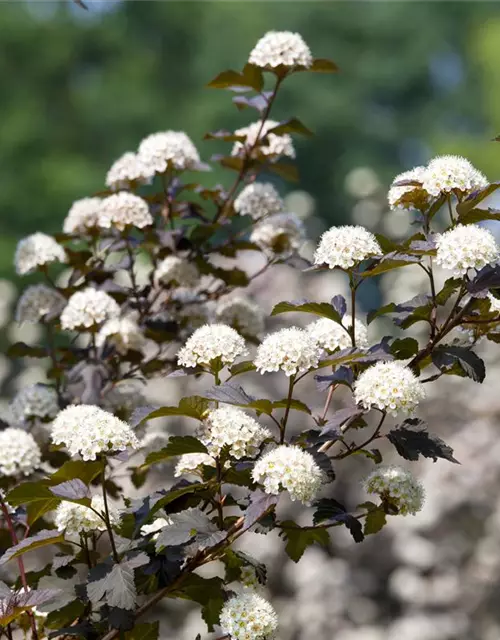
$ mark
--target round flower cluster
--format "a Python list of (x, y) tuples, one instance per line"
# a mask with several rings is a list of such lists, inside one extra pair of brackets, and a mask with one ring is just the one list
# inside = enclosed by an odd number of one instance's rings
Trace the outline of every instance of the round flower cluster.
[(28, 286), (20, 298), (17, 304), (15, 316), (18, 323), (30, 323), (35, 324), (44, 319), (51, 319), (58, 316), (66, 304), (66, 299), (57, 291), (43, 284)]
[[(158, 534), (162, 529), (168, 525), (172, 524), (172, 520), (160, 517), (155, 519), (152, 523), (148, 524), (142, 526), (140, 530), (141, 535), (145, 536), (151, 534), (151, 533)], [(158, 538), (156, 534), (153, 538), (154, 539)]]
[(278, 494), (281, 488), (288, 491), (292, 500), (297, 500), (307, 505), (313, 501), (325, 479), (325, 475), (315, 461), (312, 455), (296, 446), (280, 445), (267, 453), (257, 461), (252, 472), (252, 476), (255, 482), (262, 484), (266, 493), (273, 494)]
[(126, 354), (128, 350), (141, 350), (145, 343), (145, 338), (141, 330), (136, 321), (129, 317), (113, 318), (105, 322), (97, 334), (96, 343), (99, 348), (106, 343), (113, 345), (117, 352), (121, 354)]
[(425, 495), (423, 486), (411, 473), (400, 467), (394, 466), (377, 468), (364, 480), (363, 485), (364, 489), (370, 494), (376, 494), (380, 495), (382, 499), (388, 500), (396, 506), (400, 514), (405, 516), (409, 514), (414, 515), (422, 509)]
[(256, 220), (264, 217), (282, 212), (284, 209), (284, 202), (275, 188), (271, 183), (260, 183), (256, 182), (246, 186), (234, 201), (234, 208), (237, 213), (241, 215), (248, 215)]
[(200, 275), (195, 265), (184, 258), (172, 255), (168, 256), (159, 263), (155, 272), (155, 280), (166, 285), (172, 285), (184, 287), (195, 287), (200, 279)]
[(0, 431), (0, 475), (11, 476), (23, 475), (27, 476), (40, 466), (41, 460), (41, 452), (39, 447), (32, 435), (19, 428), (10, 427)]
[(113, 227), (121, 231), (130, 226), (138, 228), (143, 228), (149, 226), (154, 222), (149, 210), (148, 204), (143, 198), (127, 192), (121, 191), (102, 200), (99, 212), (98, 224), (102, 228), (109, 228)]
[(249, 56), (249, 63), (262, 68), (275, 68), (280, 66), (291, 67), (304, 67), (309, 68), (312, 64), (313, 60), (310, 49), (303, 39), (300, 34), (286, 31), (282, 32), (274, 31), (270, 31), (259, 40)]
[(295, 158), (296, 154), (290, 134), (276, 134), (269, 131), (279, 126), (279, 122), (272, 120), (267, 120), (262, 127), (262, 121), (256, 122), (235, 131), (235, 136), (244, 136), (246, 141), (236, 141), (231, 152), (233, 156), (240, 155), (240, 153), (253, 151), (251, 155), (256, 155), (261, 154), (268, 157), (273, 160), (283, 156)]
[(73, 456), (80, 454), (84, 460), (95, 460), (98, 454), (124, 450), (128, 447), (139, 448), (139, 442), (129, 425), (114, 416), (110, 413), (96, 406), (88, 405), (72, 405), (60, 412), (54, 420), (51, 435), (52, 441), (57, 445), (64, 445)]
[(34, 418), (52, 418), (58, 413), (59, 409), (57, 395), (54, 389), (40, 384), (37, 384), (21, 389), (15, 396), (10, 404), (11, 414), (15, 422), (20, 425), (25, 423)]
[(134, 152), (127, 152), (115, 161), (107, 173), (105, 183), (110, 189), (117, 190), (130, 188), (134, 183), (141, 184), (149, 184), (152, 180), (154, 174), (140, 159)]
[(407, 413), (411, 413), (425, 396), (424, 387), (410, 369), (397, 360), (392, 362), (379, 362), (365, 370), (359, 377), (354, 386), (355, 401), (368, 410), (373, 407), (386, 411), (392, 415), (396, 415), (399, 411)]
[(461, 277), (467, 274), (469, 269), (480, 269), (489, 264), (498, 262), (500, 255), (500, 250), (492, 233), (486, 229), (472, 224), (470, 225), (458, 225), (442, 234), (438, 235), (436, 239), (437, 251), (436, 261), (438, 265), (453, 272), (454, 276)]
[(316, 341), (306, 330), (296, 327), (289, 327), (268, 335), (258, 347), (254, 363), (258, 371), (262, 374), (266, 372), (284, 371), (287, 376), (291, 376), (297, 373), (306, 371), (317, 366), (321, 355), (321, 348)]
[(424, 190), (422, 186), (414, 185), (397, 186), (397, 182), (408, 181), (423, 182), (425, 176), (426, 168), (422, 166), (418, 166), (411, 170), (401, 173), (395, 177), (388, 193), (388, 200), (391, 210), (406, 209), (414, 209), (424, 208), (427, 203), (429, 198), (428, 193)]
[(231, 326), (245, 335), (258, 336), (264, 329), (265, 324), (264, 319), (264, 313), (260, 306), (247, 298), (242, 296), (235, 296), (228, 298), (219, 300), (215, 311), (215, 315), (218, 322)]
[(248, 352), (245, 345), (245, 340), (232, 328), (223, 324), (214, 324), (210, 325), (204, 325), (195, 331), (178, 353), (178, 362), (180, 366), (191, 367), (195, 367), (198, 365), (208, 365), (215, 359), (220, 358), (222, 363), (227, 365), (233, 363), (238, 356), (246, 355)]
[(280, 213), (269, 217), (257, 224), (253, 229), (249, 240), (259, 246), (262, 250), (267, 251), (273, 254), (284, 256), (298, 250), (302, 246), (305, 236), (304, 226), (300, 219), (295, 215), (290, 213)]
[[(92, 509), (83, 505), (69, 502), (61, 502), (56, 510), (54, 521), (57, 529), (62, 532), (63, 531), (70, 535), (77, 535), (84, 533), (95, 531), (106, 531), (106, 525), (104, 519), (105, 509), (103, 497), (97, 495), (92, 497), (91, 504)], [(120, 519), (118, 510), (108, 505), (109, 518), (112, 526), (117, 525)], [(100, 517), (95, 511), (101, 514), (104, 517)]]
[[(352, 346), (352, 341), (348, 330), (352, 325), (352, 316), (346, 315), (343, 319), (343, 326), (327, 318), (321, 318), (305, 327), (307, 332), (324, 350), (333, 351), (337, 349), (345, 349)], [(355, 325), (355, 335), (356, 347), (365, 348), (368, 346), (368, 331), (366, 325), (357, 319)]]
[(200, 158), (197, 149), (186, 133), (177, 131), (166, 131), (150, 135), (143, 140), (140, 144), (138, 154), (140, 161), (147, 167), (149, 171), (160, 173), (164, 173), (167, 169), (169, 165), (173, 168), (178, 170), (195, 169), (199, 168), (200, 162)]
[(488, 182), (485, 176), (474, 167), (469, 161), (462, 157), (449, 155), (435, 157), (427, 166), (424, 174), (423, 187), (430, 196), (436, 197), (442, 194), (449, 194), (450, 192), (457, 191), (463, 194), (468, 194), (488, 186)]
[(98, 226), (98, 221), (101, 203), (101, 199), (97, 197), (87, 197), (74, 202), (69, 211), (63, 223), (63, 232), (69, 234), (83, 233)]
[(266, 439), (271, 437), (270, 431), (262, 426), (255, 420), (239, 408), (231, 406), (223, 406), (210, 412), (202, 425), (199, 435), (200, 439), (206, 446), (211, 456), (218, 456), (224, 447), (229, 447), (229, 452), (234, 458), (253, 457), (257, 455), (262, 444)]
[(64, 248), (58, 244), (54, 238), (41, 232), (37, 232), (23, 239), (18, 243), (15, 254), (14, 263), (18, 275), (25, 275), (34, 271), (39, 267), (55, 262), (66, 263), (67, 257)]
[(188, 453), (180, 456), (175, 468), (174, 474), (176, 478), (186, 474), (196, 473), (199, 472), (202, 466), (215, 466), (216, 463), (213, 457), (205, 453)]
[(224, 605), (221, 612), (219, 621), (223, 634), (234, 640), (263, 640), (273, 637), (278, 627), (278, 617), (271, 604), (255, 592), (246, 591), (230, 598)]
[(76, 292), (69, 298), (68, 302), (61, 315), (61, 327), (66, 330), (70, 330), (95, 327), (110, 319), (117, 318), (120, 314), (120, 307), (113, 298), (103, 291), (89, 287), (84, 290)]
[(332, 227), (322, 235), (314, 256), (314, 261), (316, 265), (327, 265), (331, 269), (338, 267), (344, 269), (348, 269), (368, 258), (383, 253), (374, 235), (363, 227), (346, 225), (347, 226)]

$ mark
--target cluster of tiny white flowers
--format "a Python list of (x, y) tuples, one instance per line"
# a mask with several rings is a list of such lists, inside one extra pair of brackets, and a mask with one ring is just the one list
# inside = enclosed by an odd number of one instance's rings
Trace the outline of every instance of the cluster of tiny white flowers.
[[(348, 330), (352, 325), (352, 316), (346, 315), (342, 318), (343, 326), (327, 318), (321, 318), (307, 326), (306, 331), (324, 350), (333, 351), (337, 349), (345, 349), (352, 346), (352, 342), (350, 334)], [(356, 346), (363, 348), (368, 347), (368, 330), (365, 324), (356, 319), (355, 326), (355, 336)]]
[(436, 263), (444, 268), (451, 270), (455, 276), (460, 277), (466, 275), (469, 269), (480, 269), (489, 264), (498, 262), (500, 255), (500, 250), (492, 233), (486, 229), (472, 224), (470, 225), (459, 225), (437, 236), (436, 240), (437, 250)]
[(231, 152), (233, 156), (238, 155), (246, 150), (248, 153), (252, 149), (252, 155), (258, 155), (259, 153), (273, 159), (283, 156), (295, 158), (296, 154), (293, 144), (291, 136), (286, 133), (282, 134), (268, 133), (274, 128), (278, 126), (279, 122), (272, 120), (267, 120), (262, 127), (262, 121), (256, 122), (235, 131), (235, 135), (240, 136), (245, 136), (245, 141), (236, 141)]
[(265, 322), (265, 316), (261, 307), (257, 304), (245, 297), (241, 296), (235, 296), (219, 300), (215, 311), (215, 315), (218, 322), (231, 326), (246, 335), (257, 336), (264, 330)]
[(332, 227), (322, 235), (314, 256), (314, 261), (316, 265), (322, 265), (326, 264), (331, 269), (338, 267), (344, 269), (349, 269), (360, 262), (372, 256), (380, 255), (382, 251), (375, 236), (363, 227), (346, 225), (347, 226)]
[(15, 316), (18, 323), (29, 323), (36, 324), (47, 315), (51, 318), (57, 317), (66, 304), (66, 300), (58, 291), (42, 284), (28, 286), (19, 299), (16, 308)]
[(174, 473), (175, 477), (179, 477), (183, 475), (198, 472), (203, 465), (208, 466), (215, 466), (216, 463), (213, 457), (205, 453), (188, 453), (180, 456), (175, 468), (175, 472)]
[(127, 189), (134, 183), (143, 184), (149, 184), (152, 180), (154, 173), (141, 160), (138, 155), (132, 152), (127, 152), (115, 161), (107, 173), (105, 183), (107, 187), (114, 190)]
[(211, 455), (218, 456), (224, 447), (229, 447), (229, 452), (234, 458), (253, 457), (257, 455), (262, 444), (266, 439), (271, 437), (270, 431), (259, 424), (256, 420), (249, 416), (241, 408), (230, 406), (222, 406), (210, 412), (202, 425), (199, 435), (200, 439), (205, 445)]
[(97, 197), (88, 197), (75, 201), (72, 205), (63, 223), (63, 231), (68, 234), (83, 233), (98, 226), (98, 221), (101, 202), (101, 198)]
[(98, 224), (102, 228), (109, 228), (113, 227), (121, 231), (128, 227), (144, 228), (151, 225), (153, 221), (147, 202), (141, 197), (125, 191), (121, 191), (102, 200), (99, 212)]
[(48, 235), (40, 232), (37, 232), (19, 241), (16, 249), (14, 262), (17, 274), (21, 275), (25, 275), (34, 271), (39, 267), (55, 262), (63, 263), (66, 262), (67, 258), (64, 248), (57, 243), (55, 239)]
[(250, 564), (241, 568), (240, 581), (245, 589), (251, 589), (255, 591), (261, 586), (256, 573), (255, 569)]
[(39, 467), (41, 462), (41, 452), (39, 447), (32, 435), (19, 428), (10, 427), (0, 431), (0, 475), (10, 476), (25, 475), (29, 475)]
[[(422, 183), (425, 177), (426, 167), (422, 166), (418, 166), (408, 171), (401, 173), (395, 177), (388, 193), (388, 200), (391, 210), (417, 208), (421, 205), (426, 204), (428, 200), (428, 195), (422, 186), (411, 185), (401, 186), (397, 186), (397, 182), (408, 181), (414, 181)], [(404, 195), (405, 199), (401, 201)]]
[(121, 318), (113, 318), (105, 322), (99, 331), (96, 338), (96, 343), (98, 347), (102, 346), (106, 343), (113, 345), (118, 353), (125, 354), (129, 350), (141, 350), (145, 344), (145, 338), (141, 329), (135, 320), (129, 317), (123, 317)]
[(399, 511), (399, 514), (405, 516), (410, 514), (414, 515), (422, 509), (424, 501), (425, 495), (424, 489), (421, 483), (408, 471), (400, 467), (394, 466), (376, 468), (363, 482), (363, 488), (370, 494), (377, 494), (395, 504)]
[(200, 275), (195, 265), (184, 258), (178, 256), (170, 255), (163, 259), (158, 265), (155, 272), (155, 280), (166, 285), (174, 284), (183, 287), (195, 287), (199, 281)]
[(280, 213), (271, 216), (260, 222), (253, 228), (250, 238), (250, 241), (256, 244), (263, 250), (278, 255), (284, 255), (299, 250), (303, 243), (305, 238), (305, 230), (302, 222), (295, 214), (289, 213)]
[[(54, 521), (57, 529), (70, 535), (77, 535), (94, 531), (106, 531), (106, 526), (105, 521), (94, 512), (96, 511), (104, 517), (105, 511), (104, 501), (102, 496), (96, 495), (92, 497), (91, 504), (92, 509), (86, 506), (65, 501), (60, 503), (56, 510)], [(111, 505), (108, 505), (110, 524), (113, 526), (118, 524), (120, 519), (118, 510)]]
[(252, 474), (254, 481), (263, 485), (265, 492), (271, 494), (278, 494), (281, 488), (287, 490), (292, 500), (297, 500), (307, 505), (313, 501), (325, 479), (325, 475), (315, 461), (312, 455), (296, 446), (281, 445), (266, 453), (255, 465)]
[(170, 519), (160, 517), (155, 519), (152, 523), (143, 525), (140, 530), (141, 535), (145, 536), (152, 533), (157, 534), (153, 538), (154, 541), (158, 536), (158, 533), (165, 527), (173, 523)]
[(399, 361), (379, 362), (365, 370), (359, 377), (354, 386), (355, 401), (367, 410), (373, 407), (386, 411), (392, 415), (396, 415), (400, 411), (406, 413), (411, 413), (425, 396), (424, 387), (411, 370)]
[(500, 312), (500, 299), (496, 298), (490, 293), (488, 295), (488, 299), (490, 303), (490, 311), (493, 312)]
[(198, 365), (208, 364), (216, 358), (220, 358), (222, 363), (227, 365), (233, 363), (237, 357), (248, 354), (245, 344), (245, 340), (232, 328), (223, 324), (213, 324), (211, 325), (204, 325), (195, 331), (178, 353), (178, 362), (180, 366), (191, 367), (195, 367)]
[(139, 448), (139, 442), (129, 425), (101, 408), (91, 405), (72, 405), (60, 412), (54, 420), (51, 435), (52, 441), (57, 445), (64, 445), (72, 456), (80, 454), (84, 460), (95, 460), (97, 454), (124, 450), (128, 447)]
[(25, 423), (34, 418), (52, 418), (58, 413), (59, 409), (57, 395), (54, 389), (40, 384), (36, 384), (31, 386), (21, 389), (14, 397), (10, 405), (11, 414), (15, 422), (20, 425)]
[(284, 204), (283, 200), (274, 186), (270, 183), (263, 183), (255, 182), (245, 187), (234, 201), (234, 208), (237, 213), (241, 215), (248, 215), (256, 220), (264, 217), (282, 212), (284, 209)]
[(223, 605), (219, 621), (223, 634), (234, 640), (266, 640), (273, 637), (278, 627), (278, 616), (270, 603), (255, 592), (246, 591), (232, 597)]
[(179, 131), (166, 131), (149, 135), (140, 143), (138, 154), (140, 161), (146, 166), (149, 171), (160, 173), (164, 173), (169, 165), (178, 170), (195, 169), (199, 168), (200, 162), (200, 158), (197, 149), (187, 134)]
[(68, 302), (61, 315), (61, 328), (67, 330), (72, 330), (82, 328), (88, 328), (100, 325), (106, 321), (111, 319), (116, 318), (120, 315), (120, 308), (116, 301), (105, 292), (89, 287), (84, 290), (76, 292), (69, 298)]
[(262, 374), (266, 372), (273, 372), (281, 370), (288, 376), (307, 371), (317, 366), (321, 355), (321, 348), (316, 341), (306, 330), (296, 327), (289, 327), (268, 335), (258, 347), (254, 363), (258, 371)]
[(270, 31), (259, 40), (250, 54), (248, 62), (262, 68), (273, 68), (281, 66), (292, 67), (304, 67), (309, 68), (312, 64), (313, 60), (311, 52), (308, 46), (300, 34), (286, 31)]
[(462, 157), (450, 155), (439, 156), (430, 161), (425, 171), (423, 183), (423, 187), (431, 196), (436, 197), (442, 194), (447, 194), (453, 191), (458, 191), (464, 194), (472, 193), (477, 190), (484, 188), (488, 185), (488, 181), (485, 176), (474, 167), (469, 161)]

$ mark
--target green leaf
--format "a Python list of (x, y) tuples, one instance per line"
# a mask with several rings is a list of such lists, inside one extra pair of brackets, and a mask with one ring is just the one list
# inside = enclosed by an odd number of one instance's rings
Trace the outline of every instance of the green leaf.
[(396, 308), (396, 303), (390, 303), (386, 305), (374, 310), (370, 311), (367, 315), (367, 323), (368, 325), (376, 318), (389, 313), (395, 312)]
[(159, 510), (183, 496), (202, 492), (207, 490), (208, 483), (193, 482), (177, 489), (172, 489), (164, 496), (155, 502), (150, 511), (149, 516), (151, 516)]
[(377, 262), (371, 267), (362, 272), (361, 275), (363, 278), (367, 278), (382, 274), (392, 270), (420, 262), (420, 258), (413, 256), (405, 256), (402, 254), (402, 258), (388, 259), (385, 257)]
[(286, 521), (281, 524), (282, 533), (286, 539), (286, 545), (285, 550), (290, 558), (295, 562), (298, 562), (307, 548), (313, 544), (319, 544), (325, 547), (329, 544), (329, 536), (328, 531), (324, 528), (301, 528), (292, 521)]
[(158, 640), (159, 636), (159, 621), (155, 622), (147, 623), (141, 623), (136, 625), (133, 630), (125, 633), (125, 640)]
[(245, 373), (257, 370), (252, 360), (243, 361), (236, 364), (230, 367), (229, 371), (232, 377)]
[(18, 557), (30, 551), (43, 547), (59, 543), (64, 542), (64, 535), (56, 530), (42, 530), (36, 534), (25, 539), (6, 550), (2, 557), (0, 559), (0, 565), (4, 565), (10, 560)]
[(459, 216), (459, 222), (464, 225), (471, 224), (487, 220), (491, 220), (500, 221), (500, 211), (496, 209), (488, 208), (490, 209), (483, 209), (475, 208)]
[(369, 511), (365, 519), (364, 528), (364, 535), (368, 535), (377, 533), (385, 526), (386, 522), (386, 515), (383, 509), (377, 508)]
[(273, 405), (271, 401), (266, 399), (257, 399), (247, 394), (242, 387), (226, 381), (223, 385), (213, 387), (205, 392), (205, 397), (212, 400), (241, 407), (250, 408), (269, 415), (272, 413)]
[(44, 515), (49, 512), (55, 510), (62, 500), (55, 498), (51, 499), (46, 499), (33, 502), (27, 505), (27, 510), (28, 524), (31, 526), (39, 519)]
[(70, 460), (66, 462), (53, 474), (48, 478), (51, 484), (56, 485), (60, 483), (78, 478), (85, 484), (88, 485), (102, 472), (102, 463), (99, 461)]
[(470, 211), (476, 207), (480, 202), (493, 193), (500, 187), (500, 182), (493, 182), (486, 187), (482, 190), (473, 194), (467, 198), (457, 205), (456, 209), (459, 216), (461, 218)]
[(405, 359), (413, 357), (419, 350), (419, 346), (417, 340), (413, 338), (409, 338), (398, 339), (394, 340), (390, 348), (390, 352), (398, 359)]
[(211, 81), (206, 85), (211, 88), (222, 89), (234, 86), (240, 86), (244, 87), (248, 86), (248, 80), (245, 79), (241, 73), (232, 70), (228, 70), (220, 73)]
[(272, 133), (278, 135), (294, 133), (309, 137), (314, 136), (313, 132), (306, 127), (299, 119), (295, 118), (291, 118), (291, 119), (281, 122), (275, 127), (269, 130), (268, 133)]
[(57, 610), (50, 612), (44, 622), (45, 626), (50, 629), (58, 629), (62, 627), (68, 626), (82, 615), (85, 609), (85, 604), (79, 600), (75, 600)]
[(207, 449), (201, 441), (192, 436), (172, 436), (169, 440), (167, 446), (159, 451), (153, 452), (147, 455), (144, 465), (139, 468), (142, 470), (151, 465), (163, 462), (173, 457), (182, 455), (188, 453), (208, 453)]
[[(484, 362), (472, 350), (465, 347), (461, 347), (449, 345), (443, 345), (437, 347), (432, 353), (432, 361), (435, 366), (445, 373), (460, 375), (461, 371), (466, 376), (479, 383), (483, 382), (486, 374)], [(454, 365), (458, 365), (459, 372), (456, 371)]]
[(443, 287), (440, 292), (438, 292), (436, 296), (436, 300), (437, 304), (441, 306), (446, 304), (455, 291), (459, 291), (458, 290), (462, 283), (462, 280), (457, 278), (448, 278), (445, 282)]
[(123, 564), (115, 564), (105, 577), (98, 580), (90, 581), (87, 585), (87, 593), (89, 600), (94, 604), (98, 604), (104, 597), (106, 602), (109, 606), (127, 610), (134, 610), (137, 602), (137, 596), (134, 578), (134, 569), (126, 563)]
[(14, 488), (7, 496), (7, 501), (13, 506), (27, 505), (33, 502), (48, 500), (46, 499), (53, 500), (54, 496), (47, 485), (42, 482), (26, 482)]
[(209, 407), (209, 404), (206, 399), (200, 396), (190, 396), (182, 399), (179, 403), (179, 407), (169, 406), (161, 407), (144, 416), (137, 424), (138, 426), (150, 420), (161, 417), (176, 416), (184, 416), (196, 419), (202, 419), (204, 414)]
[(262, 89), (264, 84), (264, 80), (262, 72), (260, 68), (252, 64), (247, 63), (243, 70), (242, 76), (246, 86), (250, 87), (259, 93)]
[(272, 408), (286, 408), (288, 404), (292, 409), (306, 413), (311, 415), (311, 411), (306, 404), (299, 400), (293, 399), (289, 402), (286, 398), (282, 400), (276, 401), (272, 403)]
[(337, 323), (341, 324), (341, 318), (339, 313), (335, 310), (333, 306), (327, 303), (307, 302), (309, 301), (290, 302), (284, 301), (275, 305), (271, 313), (271, 316), (289, 312), (300, 312), (309, 313), (330, 319)]
[(267, 170), (290, 182), (297, 183), (300, 178), (297, 166), (293, 164), (285, 162), (275, 162), (277, 163), (272, 163), (267, 166)]
[(399, 455), (408, 460), (417, 461), (421, 455), (427, 458), (432, 458), (435, 463), (438, 458), (445, 459), (453, 463), (458, 463), (453, 454), (453, 449), (437, 436), (428, 432), (425, 424), (421, 419), (411, 418), (406, 420), (386, 435), (387, 439), (393, 444)]
[(23, 342), (17, 342), (8, 348), (7, 353), (8, 357), (13, 358), (22, 358), (26, 357), (33, 358), (44, 358), (47, 356), (47, 352), (45, 348), (41, 347), (34, 346), (28, 345)]
[(308, 68), (303, 70), (317, 73), (335, 73), (339, 71), (339, 68), (336, 63), (328, 59), (317, 58), (313, 60), (312, 65)]

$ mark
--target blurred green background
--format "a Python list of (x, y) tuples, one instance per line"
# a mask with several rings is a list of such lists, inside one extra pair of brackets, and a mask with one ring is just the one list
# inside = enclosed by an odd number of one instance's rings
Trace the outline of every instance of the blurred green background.
[[(316, 133), (316, 138), (297, 140), (301, 187), (315, 196), (318, 214), (329, 224), (347, 219), (351, 202), (343, 186), (346, 174), (357, 166), (371, 166), (387, 184), (394, 174), (421, 163), (436, 153), (459, 153), (466, 156), (493, 180), (496, 175), (500, 146), (490, 140), (500, 132), (500, 7), (497, 3), (323, 2), (145, 2), (88, 2), (89, 12), (70, 2), (17, 1), (0, 4), (0, 69), (2, 85), (0, 96), (0, 277), (13, 277), (12, 255), (17, 239), (37, 229), (56, 233), (73, 200), (102, 190), (106, 169), (123, 151), (135, 149), (143, 136), (161, 129), (186, 129), (206, 160), (216, 150), (213, 142), (201, 142), (204, 131), (241, 126), (254, 117), (247, 112), (238, 113), (228, 93), (205, 88), (206, 83), (222, 69), (242, 67), (257, 39), (269, 29), (300, 31), (311, 47), (315, 56), (333, 58), (342, 69), (339, 75), (300, 74), (286, 83), (274, 115), (277, 119), (297, 115)], [(215, 182), (225, 178), (217, 170), (203, 179)]]

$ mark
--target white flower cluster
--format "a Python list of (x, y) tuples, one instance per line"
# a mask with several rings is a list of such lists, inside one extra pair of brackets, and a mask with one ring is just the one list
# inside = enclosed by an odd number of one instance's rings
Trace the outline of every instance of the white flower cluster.
[(221, 611), (219, 622), (224, 635), (228, 636), (233, 640), (266, 640), (274, 637), (278, 627), (278, 617), (272, 605), (258, 594), (253, 592), (244, 592), (230, 598), (224, 605)]
[(96, 338), (96, 343), (99, 348), (106, 343), (113, 345), (118, 353), (122, 354), (126, 354), (128, 350), (135, 350), (139, 351), (145, 346), (145, 338), (141, 329), (135, 320), (129, 317), (124, 317), (120, 318), (113, 318), (105, 322), (99, 331)]
[(23, 475), (28, 476), (40, 466), (41, 460), (41, 451), (33, 436), (22, 429), (10, 427), (0, 431), (0, 475), (9, 476)]
[[(104, 519), (105, 509), (103, 497), (96, 495), (92, 497), (91, 504), (92, 509), (83, 505), (69, 502), (61, 502), (57, 508), (55, 513), (54, 522), (58, 530), (69, 535), (77, 535), (94, 531), (106, 531), (106, 525)], [(120, 518), (118, 510), (111, 505), (108, 505), (109, 518), (112, 526), (118, 525)], [(101, 514), (104, 517), (100, 517), (95, 511)]]
[(98, 221), (101, 203), (101, 199), (97, 197), (88, 197), (75, 201), (72, 205), (63, 223), (63, 232), (69, 234), (83, 233), (98, 226)]
[(312, 64), (313, 60), (310, 49), (300, 34), (286, 31), (281, 32), (277, 31), (270, 31), (259, 40), (249, 56), (249, 63), (262, 68), (275, 68), (281, 66), (293, 68), (296, 67), (302, 67), (309, 68)]
[(411, 370), (399, 361), (379, 362), (365, 370), (359, 377), (354, 386), (355, 401), (368, 410), (373, 407), (386, 411), (392, 415), (397, 415), (398, 412), (411, 413), (425, 396), (424, 387)]
[(176, 478), (186, 474), (196, 473), (199, 472), (202, 466), (215, 466), (216, 463), (213, 457), (205, 453), (190, 453), (181, 455), (175, 467), (175, 470), (174, 474)]
[(155, 280), (165, 285), (172, 285), (189, 288), (196, 286), (200, 278), (200, 275), (195, 265), (184, 258), (178, 256), (170, 255), (163, 259), (158, 265), (155, 272)]
[(262, 127), (262, 121), (255, 122), (245, 127), (236, 130), (234, 135), (241, 136), (245, 136), (245, 140), (235, 142), (232, 151), (232, 155), (236, 156), (242, 153), (252, 151), (251, 156), (261, 154), (273, 160), (283, 156), (295, 158), (296, 154), (291, 137), (288, 133), (281, 134), (277, 134), (270, 132), (273, 128), (278, 127), (279, 122), (272, 120), (267, 120)]
[(141, 197), (125, 191), (121, 191), (102, 200), (100, 208), (98, 221), (99, 227), (107, 229), (112, 227), (122, 231), (128, 227), (144, 228), (151, 225), (153, 221), (147, 202)]
[(241, 296), (235, 296), (224, 299), (220, 299), (215, 310), (215, 315), (217, 322), (231, 326), (245, 335), (257, 336), (264, 330), (265, 322), (264, 320), (265, 316), (261, 307), (257, 304), (245, 297)]
[(391, 210), (419, 208), (427, 203), (429, 198), (428, 193), (424, 190), (422, 185), (416, 185), (396, 186), (398, 182), (407, 181), (413, 181), (423, 183), (426, 167), (422, 166), (418, 166), (408, 171), (403, 172), (395, 177), (388, 193), (388, 200)]
[(364, 489), (370, 494), (377, 494), (395, 504), (399, 511), (399, 514), (405, 516), (409, 514), (414, 515), (423, 508), (425, 494), (424, 489), (421, 483), (408, 471), (400, 467), (394, 466), (377, 468), (364, 480), (363, 485)]
[(149, 135), (140, 144), (138, 152), (139, 160), (147, 167), (148, 171), (160, 173), (164, 173), (169, 166), (177, 170), (194, 170), (199, 168), (200, 164), (200, 158), (197, 149), (186, 133), (178, 131), (166, 131)]
[(445, 269), (451, 270), (455, 276), (460, 277), (466, 275), (469, 269), (479, 270), (488, 264), (497, 263), (500, 257), (500, 250), (492, 233), (484, 228), (472, 224), (470, 225), (459, 225), (437, 236), (436, 240), (437, 250), (436, 263)]
[(237, 357), (248, 354), (245, 344), (245, 340), (232, 328), (223, 324), (213, 324), (211, 325), (204, 325), (195, 331), (178, 353), (178, 362), (180, 366), (191, 367), (195, 367), (198, 365), (208, 365), (215, 359), (220, 358), (222, 363), (226, 365), (232, 364)]
[(106, 321), (111, 319), (116, 318), (120, 315), (120, 308), (116, 301), (105, 292), (89, 287), (81, 291), (76, 292), (69, 298), (68, 302), (61, 315), (61, 328), (67, 330), (72, 330), (86, 328), (86, 329), (100, 325)]
[(51, 319), (57, 317), (66, 305), (66, 300), (58, 291), (42, 284), (28, 286), (19, 299), (16, 308), (15, 316), (18, 323), (30, 323), (35, 324), (46, 317)]
[(342, 269), (349, 269), (359, 263), (368, 258), (383, 253), (374, 235), (363, 227), (346, 225), (347, 226), (332, 227), (322, 235), (314, 256), (314, 263), (317, 265), (327, 265), (331, 269), (338, 267)]
[(218, 456), (224, 447), (229, 447), (229, 452), (234, 458), (253, 457), (257, 455), (262, 444), (266, 439), (271, 438), (270, 430), (261, 426), (256, 420), (249, 416), (241, 408), (230, 406), (223, 406), (209, 412), (209, 413), (202, 425), (199, 435), (200, 439), (205, 445), (212, 456)]
[(63, 263), (66, 262), (67, 258), (64, 248), (57, 243), (55, 239), (48, 235), (40, 232), (37, 232), (23, 239), (18, 243), (15, 254), (14, 262), (17, 274), (21, 275), (25, 275), (34, 271), (39, 267), (55, 262)]
[(106, 186), (113, 190), (128, 189), (135, 183), (140, 184), (148, 184), (152, 181), (154, 174), (141, 160), (138, 155), (132, 152), (127, 152), (115, 161), (107, 173), (105, 182)]
[(431, 196), (436, 197), (443, 193), (447, 194), (453, 191), (458, 191), (464, 194), (468, 194), (480, 189), (484, 188), (488, 185), (488, 181), (485, 176), (474, 167), (469, 161), (462, 157), (450, 155), (439, 156), (430, 161), (426, 168), (423, 183), (423, 187)]
[(245, 187), (234, 201), (234, 208), (237, 213), (241, 215), (248, 215), (257, 220), (267, 216), (283, 212), (284, 208), (284, 204), (283, 200), (274, 186), (270, 183), (253, 182)]
[[(309, 324), (306, 328), (307, 333), (324, 349), (328, 351), (334, 351), (337, 349), (346, 349), (352, 346), (351, 336), (348, 330), (352, 325), (352, 316), (346, 315), (342, 318), (343, 326), (327, 318), (321, 318), (314, 322)], [(355, 339), (357, 347), (364, 348), (368, 347), (368, 330), (365, 324), (356, 318), (355, 327)]]
[(250, 241), (256, 244), (263, 250), (278, 255), (286, 255), (300, 249), (305, 239), (305, 230), (302, 222), (295, 214), (289, 213), (280, 213), (271, 216), (259, 222), (253, 229), (250, 237)]
[(52, 441), (57, 445), (64, 445), (72, 456), (80, 454), (84, 460), (95, 460), (98, 454), (124, 450), (128, 447), (139, 448), (139, 442), (136, 436), (128, 424), (117, 418), (110, 413), (94, 405), (72, 405), (60, 412), (54, 420), (51, 435)]
[(54, 389), (40, 384), (37, 384), (21, 389), (15, 396), (10, 404), (11, 414), (15, 422), (20, 425), (24, 424), (35, 418), (45, 419), (46, 418), (53, 418), (59, 411), (57, 395)]
[(321, 355), (321, 348), (316, 341), (306, 330), (296, 327), (289, 327), (268, 335), (258, 347), (254, 363), (258, 371), (262, 374), (266, 372), (284, 371), (287, 376), (291, 376), (297, 373), (304, 372), (317, 366)]
[(241, 567), (240, 580), (241, 583), (245, 589), (250, 589), (254, 591), (260, 588), (260, 583), (258, 578), (254, 567), (250, 565)]
[(281, 488), (287, 490), (292, 500), (297, 500), (307, 505), (313, 501), (325, 479), (325, 475), (315, 461), (312, 455), (297, 446), (280, 445), (268, 452), (256, 462), (252, 474), (254, 481), (263, 485), (266, 493), (273, 494), (278, 494)]

